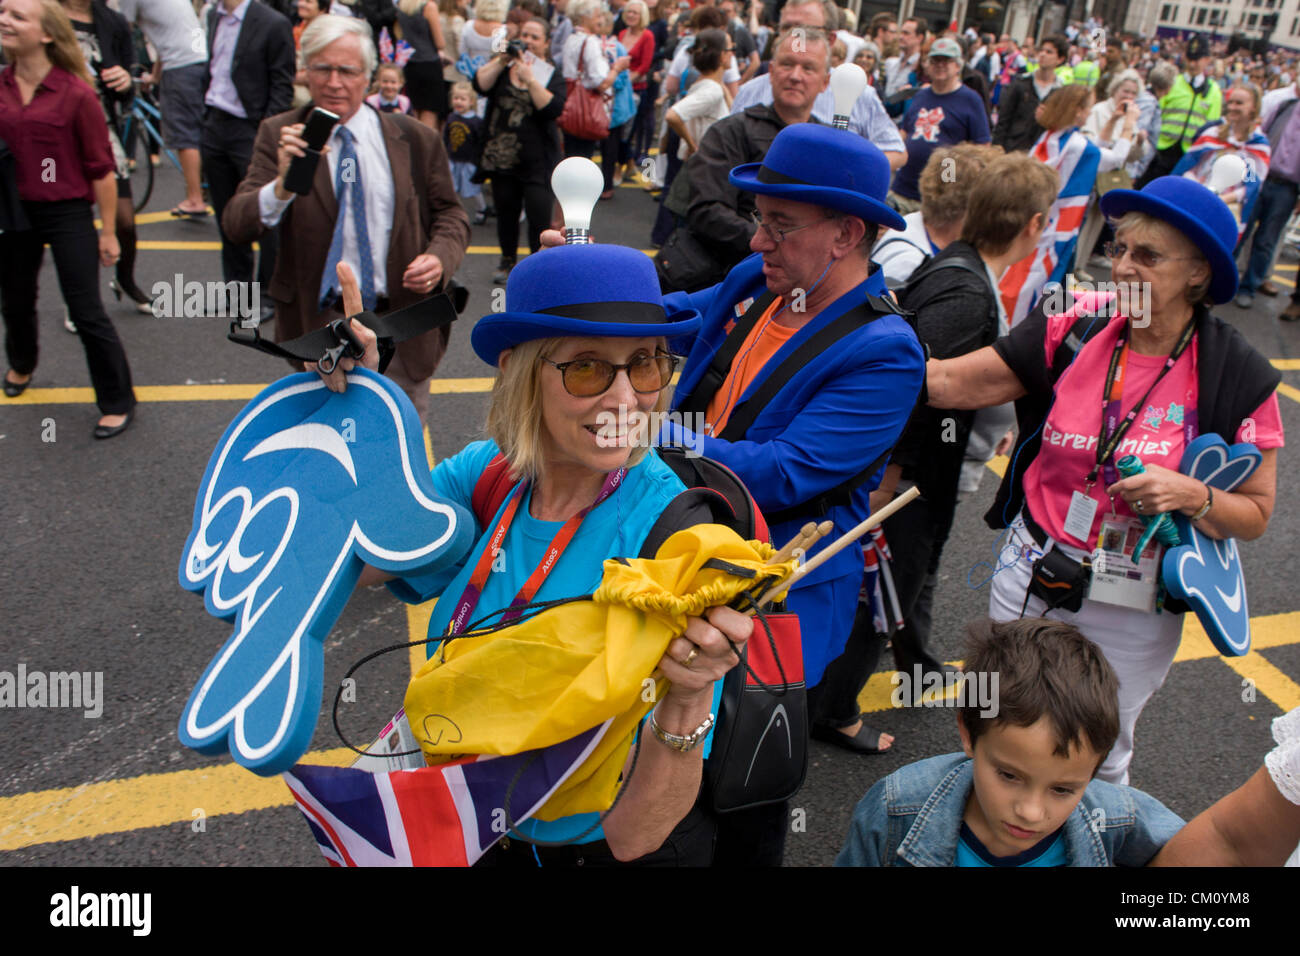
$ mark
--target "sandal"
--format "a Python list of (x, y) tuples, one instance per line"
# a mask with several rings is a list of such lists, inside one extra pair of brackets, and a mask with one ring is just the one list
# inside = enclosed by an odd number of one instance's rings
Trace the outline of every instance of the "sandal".
[(187, 210), (183, 209), (179, 205), (170, 210), (171, 217), (181, 219), (201, 219), (210, 215), (209, 210), (206, 208), (200, 211)]
[(829, 743), (859, 754), (879, 754), (892, 750), (892, 743), (882, 748), (878, 746), (882, 732), (874, 728), (863, 720), (862, 725), (857, 733), (850, 737), (836, 728), (820, 724), (814, 724), (811, 729), (811, 738)]

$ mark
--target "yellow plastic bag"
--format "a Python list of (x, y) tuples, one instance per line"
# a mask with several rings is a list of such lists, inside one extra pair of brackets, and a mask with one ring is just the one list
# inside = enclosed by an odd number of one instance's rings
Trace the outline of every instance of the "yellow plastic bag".
[[(430, 765), (464, 754), (514, 754), (559, 743), (612, 719), (613, 724), (584, 764), (562, 785), (537, 815), (542, 820), (609, 809), (640, 720), (666, 690), (667, 682), (653, 675), (670, 641), (685, 630), (688, 616), (699, 616), (709, 607), (727, 605), (745, 590), (758, 593), (794, 570), (795, 561), (766, 566), (775, 549), (765, 543), (746, 541), (729, 528), (709, 524), (677, 532), (664, 542), (654, 559), (613, 559), (605, 561), (602, 583), (591, 598), (553, 608), (499, 631), (449, 640), (413, 677), (404, 700), (407, 717)], [(458, 734), (445, 733), (447, 726), (457, 727)]]

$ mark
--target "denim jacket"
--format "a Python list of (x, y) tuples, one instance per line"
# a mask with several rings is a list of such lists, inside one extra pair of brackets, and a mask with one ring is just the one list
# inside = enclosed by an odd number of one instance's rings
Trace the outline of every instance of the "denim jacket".
[[(878, 781), (856, 806), (846, 844), (834, 863), (838, 866), (917, 866), (952, 867), (955, 863), (959, 831), (967, 799), (973, 786), (973, 761), (960, 753), (932, 757), (909, 765)], [(1069, 866), (1143, 866), (1184, 825), (1184, 821), (1154, 798), (1134, 788), (1092, 780), (1064, 825), (1063, 837)]]

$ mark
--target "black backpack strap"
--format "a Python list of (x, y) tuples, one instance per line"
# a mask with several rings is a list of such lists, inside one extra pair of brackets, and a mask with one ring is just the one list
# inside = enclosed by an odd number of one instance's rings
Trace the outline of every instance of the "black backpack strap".
[[(452, 324), (465, 304), (466, 294), (462, 286), (453, 283), (454, 289), (418, 301), (404, 308), (380, 316), (368, 311), (352, 316), (373, 331), (379, 340), (380, 372), (385, 370), (394, 353), (396, 345), (425, 332)], [(348, 320), (337, 319), (326, 326), (289, 341), (277, 343), (261, 337), (256, 326), (249, 329), (243, 327), (240, 321), (233, 322), (228, 337), (230, 341), (260, 350), (277, 357), (320, 364), (326, 373), (331, 372), (341, 357), (361, 358), (364, 351), (352, 332)]]
[(717, 437), (730, 441), (742, 440), (768, 403), (783, 389), (794, 376), (845, 336), (884, 315), (904, 314), (892, 301), (880, 296), (868, 294), (863, 302), (838, 317), (816, 333), (778, 365), (749, 398), (734, 408), (725, 427)]
[(759, 320), (776, 298), (771, 292), (765, 292), (760, 296), (756, 297), (746, 312), (736, 323), (713, 358), (708, 368), (679, 408), (682, 413), (703, 413), (726, 379), (732, 364), (744, 342)]
[[(818, 332), (778, 366), (749, 399), (736, 407), (719, 437), (732, 441), (741, 440), (764, 408), (798, 371), (849, 333), (885, 315), (906, 315), (890, 299), (868, 294), (863, 303), (845, 313)], [(891, 446), (863, 470), (816, 497), (787, 509), (765, 512), (764, 516), (770, 525), (798, 518), (809, 518), (825, 515), (830, 508), (849, 503), (854, 491), (871, 477), (883, 465), (893, 450)]]

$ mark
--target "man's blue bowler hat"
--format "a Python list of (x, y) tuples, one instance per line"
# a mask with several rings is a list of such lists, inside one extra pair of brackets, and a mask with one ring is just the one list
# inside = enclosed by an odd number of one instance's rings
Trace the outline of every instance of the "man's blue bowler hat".
[(892, 178), (889, 162), (879, 149), (859, 135), (819, 124), (801, 123), (787, 126), (777, 134), (762, 162), (739, 165), (730, 172), (730, 182), (742, 190), (834, 209), (897, 230), (906, 229), (904, 219), (884, 201)]
[(475, 353), (489, 365), (496, 366), (501, 352), (525, 341), (563, 336), (670, 337), (696, 332), (702, 320), (694, 308), (666, 314), (653, 261), (639, 250), (617, 245), (586, 244), (545, 249), (524, 259), (510, 274), (506, 290), (506, 311), (483, 316), (476, 324), (470, 338)]
[(1101, 211), (1109, 218), (1116, 219), (1131, 211), (1141, 212), (1167, 223), (1182, 232), (1206, 257), (1211, 270), (1210, 299), (1217, 304), (1226, 303), (1237, 294), (1238, 274), (1233, 253), (1238, 237), (1237, 221), (1225, 203), (1208, 188), (1187, 177), (1170, 175), (1154, 179), (1141, 190), (1116, 189), (1106, 193), (1100, 200)]

